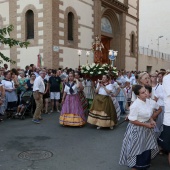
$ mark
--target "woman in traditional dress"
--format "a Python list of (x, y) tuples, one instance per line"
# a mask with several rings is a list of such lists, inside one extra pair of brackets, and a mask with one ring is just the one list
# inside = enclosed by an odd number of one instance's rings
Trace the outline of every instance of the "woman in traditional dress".
[[(144, 86), (146, 85), (150, 85), (150, 77), (148, 73), (147, 72), (143, 72), (141, 73), (137, 76), (138, 78), (137, 84)], [(137, 99), (137, 95), (135, 95), (133, 88), (135, 86), (132, 86), (132, 93), (131, 104)], [(126, 116), (125, 120), (128, 120), (128, 116)]]
[(64, 125), (69, 126), (80, 126), (80, 127), (84, 125), (86, 121), (83, 109), (80, 98), (78, 94), (78, 90), (80, 87), (79, 81), (76, 79), (75, 78), (73, 73), (69, 73), (68, 81), (65, 85), (64, 92), (62, 100), (62, 104), (63, 104), (59, 120), (60, 124), (64, 126)]
[(88, 109), (90, 109), (92, 103), (95, 93), (95, 84), (94, 86), (95, 82), (94, 84), (93, 81), (88, 78), (85, 78), (83, 83), (84, 89), (84, 93), (86, 98), (88, 102)]
[(115, 108), (112, 100), (110, 96), (113, 90), (113, 87), (111, 83), (109, 83), (109, 76), (107, 75), (103, 75), (102, 80), (97, 85), (96, 91), (97, 95), (95, 97), (92, 104), (88, 118), (87, 122), (98, 127), (96, 128), (99, 129), (102, 127), (110, 127), (110, 129), (113, 129), (113, 126), (115, 126), (117, 122), (117, 116)]
[(120, 116), (121, 112), (119, 104), (116, 98), (117, 95), (119, 94), (120, 88), (117, 82), (113, 79), (111, 82), (113, 87), (113, 89), (111, 95), (112, 100), (116, 110), (117, 115), (117, 119), (120, 120)]
[(80, 78), (80, 74), (77, 70), (75, 73), (75, 77), (79, 82), (79, 87), (78, 94), (80, 98), (82, 106), (83, 106), (83, 110), (86, 117), (87, 117), (88, 113), (88, 102), (85, 95), (83, 89), (84, 91), (84, 87), (81, 79)]
[(150, 166), (151, 158), (154, 158), (159, 151), (158, 147), (157, 142), (153, 128), (154, 128), (156, 124), (151, 117), (153, 113), (153, 109), (151, 104), (150, 106), (150, 101), (147, 97), (146, 88), (141, 85), (135, 85), (134, 88), (134, 92), (136, 96), (137, 94), (137, 98), (130, 107), (130, 113), (128, 117), (130, 121), (128, 125), (125, 133), (121, 151), (120, 159), (119, 163), (121, 164), (119, 165), (125, 165), (135, 170), (141, 169), (144, 170), (148, 169)]

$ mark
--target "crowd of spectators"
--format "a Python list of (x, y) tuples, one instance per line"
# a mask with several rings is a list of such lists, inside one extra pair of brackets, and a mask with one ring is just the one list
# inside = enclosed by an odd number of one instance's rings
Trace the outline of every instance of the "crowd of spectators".
[[(63, 92), (63, 87), (69, 72), (78, 72), (78, 69), (64, 68), (66, 69), (59, 68), (55, 70), (54, 69), (40, 68), (37, 67), (33, 64), (28, 65), (23, 69), (17, 69), (13, 68), (9, 71), (7, 63), (3, 65), (5, 66), (0, 68), (0, 112), (1, 122), (5, 114), (9, 118), (12, 115), (8, 115), (7, 110), (12, 110), (15, 108), (14, 112), (17, 116), (18, 112), (16, 108), (21, 105), (21, 97), (25, 91), (32, 91), (33, 89), (34, 80), (38, 77), (41, 70), (46, 72), (44, 80), (45, 88), (45, 92), (43, 96), (44, 104), (44, 108), (43, 112), (47, 114), (54, 112), (54, 108), (58, 113), (61, 108), (60, 106), (61, 96)], [(132, 96), (132, 87), (136, 84), (140, 84), (139, 76), (141, 72), (139, 71), (132, 71), (118, 70), (118, 76), (111, 80), (114, 87), (116, 87), (114, 96), (118, 102), (121, 110), (122, 115), (126, 113), (129, 109), (131, 102)], [(150, 83), (153, 87), (157, 85), (157, 81), (160, 74), (159, 71), (155, 71), (155, 72), (149, 75), (150, 79), (149, 78)], [(89, 85), (87, 86), (93, 86), (93, 84), (88, 82), (91, 80), (84, 80), (84, 86)], [(87, 89), (85, 88), (84, 90), (86, 97), (94, 95), (91, 94), (87, 94)], [(163, 68), (160, 72), (166, 72)], [(49, 107), (49, 102), (51, 103), (50, 108)], [(91, 89), (90, 93), (93, 93)]]

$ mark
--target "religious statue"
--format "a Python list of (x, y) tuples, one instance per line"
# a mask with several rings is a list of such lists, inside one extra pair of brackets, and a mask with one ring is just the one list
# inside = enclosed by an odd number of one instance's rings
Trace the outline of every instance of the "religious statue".
[(99, 38), (99, 36), (96, 36), (95, 39), (95, 41), (92, 46), (92, 50), (94, 51), (94, 63), (98, 64), (96, 63), (102, 63), (103, 54), (102, 50), (104, 47), (102, 43)]

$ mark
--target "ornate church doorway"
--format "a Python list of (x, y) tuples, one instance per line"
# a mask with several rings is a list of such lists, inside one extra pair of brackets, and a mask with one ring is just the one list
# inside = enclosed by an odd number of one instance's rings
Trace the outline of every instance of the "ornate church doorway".
[(109, 54), (110, 46), (111, 38), (106, 36), (101, 36), (101, 41), (104, 47), (102, 50), (103, 54), (102, 63), (105, 64), (103, 63), (108, 63), (109, 65), (110, 61), (108, 55)]
[(119, 24), (120, 17), (116, 14), (114, 10), (110, 8), (106, 8), (102, 10), (101, 25), (101, 42), (103, 43), (104, 49), (102, 49), (103, 51), (103, 58), (102, 63), (110, 63), (109, 57), (108, 55), (110, 50), (118, 51), (118, 56), (117, 56), (115, 61), (114, 62), (114, 66), (121, 68), (124, 62), (124, 60), (120, 57), (122, 54), (122, 50), (120, 50), (121, 44), (121, 37), (120, 30), (121, 32), (120, 26), (120, 22)]

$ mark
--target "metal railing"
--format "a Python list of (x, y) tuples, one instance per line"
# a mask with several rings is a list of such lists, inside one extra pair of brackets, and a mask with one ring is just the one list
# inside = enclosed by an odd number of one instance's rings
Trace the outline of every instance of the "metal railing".
[(141, 47), (140, 45), (139, 50), (139, 54), (146, 55), (147, 56), (154, 57), (166, 60), (170, 60), (170, 54), (165, 53), (156, 51), (145, 47)]

